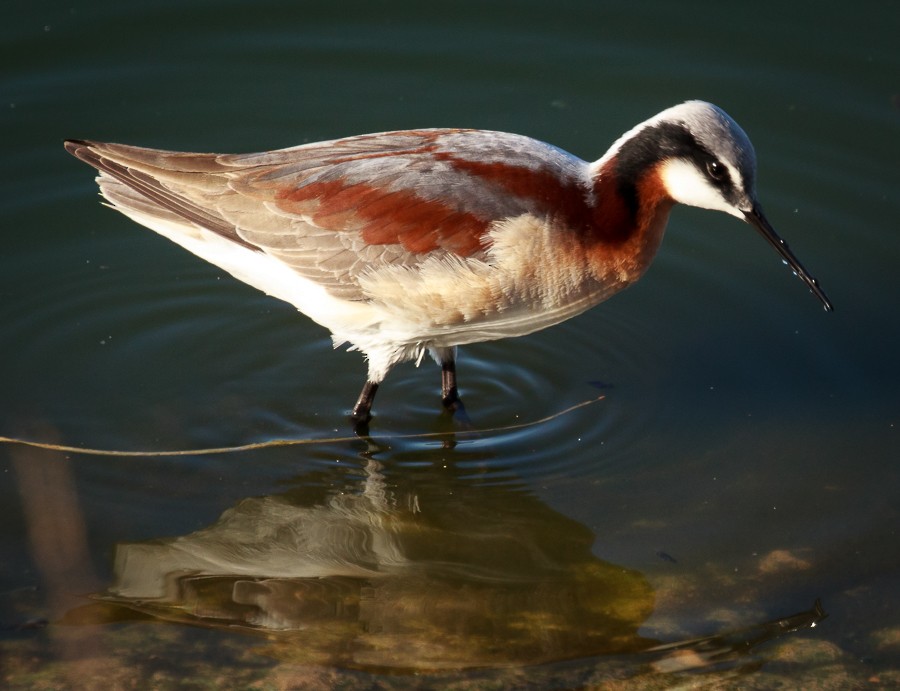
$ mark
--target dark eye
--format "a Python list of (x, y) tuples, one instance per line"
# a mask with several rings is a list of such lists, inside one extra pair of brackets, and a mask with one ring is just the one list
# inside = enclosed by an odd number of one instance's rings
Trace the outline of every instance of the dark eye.
[(727, 169), (723, 164), (716, 160), (711, 160), (706, 164), (707, 173), (711, 179), (718, 182), (722, 182), (728, 179), (728, 173)]

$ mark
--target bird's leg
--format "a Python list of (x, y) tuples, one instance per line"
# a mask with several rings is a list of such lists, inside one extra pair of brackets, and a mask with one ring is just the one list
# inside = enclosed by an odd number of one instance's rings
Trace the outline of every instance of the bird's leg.
[(442, 371), (442, 385), (441, 389), (442, 403), (444, 407), (452, 411), (456, 410), (462, 406), (458, 393), (456, 378), (455, 360), (452, 356), (441, 361)]
[(463, 428), (472, 429), (472, 423), (468, 416), (458, 392), (456, 377), (455, 359), (452, 354), (448, 357), (441, 358), (442, 376), (442, 403), (445, 409), (452, 417), (457, 425), (462, 425)]
[(378, 383), (367, 380), (351, 413), (350, 418), (357, 431), (364, 430), (371, 418), (371, 408), (379, 385)]
[(432, 348), (431, 352), (435, 360), (440, 364), (442, 369), (441, 390), (442, 403), (445, 409), (458, 418), (465, 417), (465, 411), (458, 392), (455, 363), (456, 349), (452, 347), (445, 348)]

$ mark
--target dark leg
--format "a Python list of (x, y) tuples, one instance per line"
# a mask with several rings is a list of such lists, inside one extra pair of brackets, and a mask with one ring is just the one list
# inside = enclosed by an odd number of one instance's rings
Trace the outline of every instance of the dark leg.
[(456, 380), (456, 375), (455, 360), (451, 358), (442, 362), (442, 385), (441, 394), (443, 407), (453, 410), (461, 403), (459, 398)]
[(444, 359), (441, 364), (442, 368), (442, 403), (445, 409), (452, 414), (455, 419), (467, 426), (471, 426), (471, 422), (469, 419), (458, 391), (456, 375), (455, 360), (451, 351), (450, 356)]
[(441, 361), (442, 373), (442, 402), (445, 409), (453, 418), (457, 424), (461, 424), (464, 428), (471, 428), (472, 424), (466, 412), (458, 392), (456, 377), (455, 360), (452, 353)]
[(359, 430), (365, 427), (371, 418), (371, 409), (379, 384), (371, 381), (366, 381), (364, 386), (352, 411), (350, 418), (356, 429)]

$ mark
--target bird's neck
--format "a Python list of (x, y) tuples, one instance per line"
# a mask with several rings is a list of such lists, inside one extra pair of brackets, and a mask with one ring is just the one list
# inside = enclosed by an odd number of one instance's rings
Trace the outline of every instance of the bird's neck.
[(593, 219), (587, 234), (588, 258), (595, 276), (603, 282), (613, 280), (630, 284), (643, 274), (658, 250), (674, 202), (666, 191), (657, 166), (648, 168), (637, 179), (626, 179), (616, 174), (615, 157), (600, 168), (593, 180)]

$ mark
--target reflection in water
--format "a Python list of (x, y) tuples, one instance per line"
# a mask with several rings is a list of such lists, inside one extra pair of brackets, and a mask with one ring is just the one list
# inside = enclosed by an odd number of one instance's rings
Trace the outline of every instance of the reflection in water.
[(374, 669), (439, 669), (547, 661), (646, 649), (654, 644), (636, 633), (653, 608), (653, 592), (642, 574), (603, 562), (592, 555), (592, 532), (515, 488), (486, 484), (450, 469), (404, 469), (404, 481), (415, 477), (415, 491), (404, 491), (387, 483), (379, 462), (369, 459), (361, 487), (333, 495), (310, 507), (285, 495), (246, 499), (224, 513), (214, 525), (183, 537), (120, 545), (116, 552), (115, 581), (101, 599), (165, 619), (268, 633), (272, 655), (296, 661)]
[(345, 489), (309, 502), (310, 477), (300, 478), (294, 490), (281, 495), (246, 499), (224, 513), (214, 525), (182, 537), (119, 545), (116, 552), (114, 584), (96, 599), (102, 602), (70, 613), (70, 622), (109, 617), (112, 606), (170, 621), (265, 635), (268, 655), (290, 662), (372, 670), (433, 671), (616, 656), (653, 673), (669, 673), (730, 663), (762, 641), (815, 624), (825, 616), (820, 606), (798, 615), (712, 637), (665, 645), (639, 636), (638, 629), (653, 609), (654, 594), (643, 574), (598, 560), (592, 553), (593, 535), (586, 527), (550, 509), (528, 493), (466, 468), (405, 466), (390, 483), (380, 462), (367, 458), (364, 477)]

